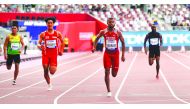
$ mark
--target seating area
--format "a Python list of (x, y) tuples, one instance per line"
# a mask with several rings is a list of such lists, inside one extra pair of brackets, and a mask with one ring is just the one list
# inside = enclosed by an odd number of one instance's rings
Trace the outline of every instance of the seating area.
[[(53, 5), (47, 4), (38, 5), (24, 4), (17, 4), (19, 5), (11, 4), (0, 4), (0, 12), (16, 12), (25, 13), (23, 12), (32, 13), (88, 13), (92, 15), (98, 19), (106, 23), (108, 17), (112, 17), (116, 18), (116, 28), (117, 28), (122, 31), (150, 31), (150, 25), (153, 24), (157, 26), (160, 31), (174, 30), (177, 27), (185, 28), (190, 26), (190, 12), (189, 5), (185, 5), (179, 4), (181, 5), (173, 4), (169, 4), (149, 5), (151, 4), (145, 5), (140, 4), (142, 5), (112, 4), (83, 4), (85, 5), (79, 4), (62, 4), (58, 5), (52, 4)], [(16, 19), (21, 20), (42, 20), (45, 19), (41, 17), (37, 18), (31, 18), (27, 17), (17, 16)]]
[(150, 28), (149, 28), (152, 23), (151, 21), (151, 17), (149, 20), (148, 14), (145, 12), (141, 11), (141, 9), (139, 8), (131, 9), (133, 8), (128, 7), (125, 5), (109, 5), (109, 11), (105, 12), (98, 12), (94, 11), (93, 14), (95, 16), (105, 22), (107, 22), (106, 21), (108, 17), (112, 17), (116, 18), (116, 28), (117, 28), (122, 31), (141, 31), (150, 30)]
[(172, 30), (174, 29), (169, 27), (173, 27), (180, 26), (188, 27), (190, 24), (190, 11), (188, 7), (185, 6), (187, 5), (171, 4), (166, 4), (162, 5), (163, 4), (159, 5), (155, 5), (157, 6), (153, 9), (153, 15), (157, 17), (162, 20), (166, 24), (162, 27), (166, 30)]

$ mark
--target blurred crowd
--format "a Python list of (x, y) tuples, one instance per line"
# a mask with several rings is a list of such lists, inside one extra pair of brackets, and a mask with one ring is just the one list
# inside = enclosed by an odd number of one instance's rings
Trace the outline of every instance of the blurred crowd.
[(126, 4), (119, 4), (121, 5), (115, 4), (55, 4), (4, 4), (0, 4), (0, 12), (4, 12), (23, 13), (27, 12), (30, 13), (88, 13), (95, 16), (96, 17), (103, 21), (106, 21), (107, 17), (114, 17), (119, 21), (117, 25), (116, 26), (122, 30), (125, 31), (136, 31), (147, 30), (147, 25), (148, 27), (152, 24), (158, 26), (158, 29), (163, 30), (168, 30), (175, 29), (181, 27), (189, 27), (190, 25), (190, 5), (186, 4), (187, 5), (181, 4), (130, 4), (132, 5)]

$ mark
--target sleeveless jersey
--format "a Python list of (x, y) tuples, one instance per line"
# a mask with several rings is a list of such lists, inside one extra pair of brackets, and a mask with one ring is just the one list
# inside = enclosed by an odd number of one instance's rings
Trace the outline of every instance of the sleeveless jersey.
[(54, 30), (55, 31), (51, 34), (46, 31), (45, 30), (44, 43), (44, 54), (49, 55), (57, 55), (58, 53), (58, 47), (59, 49), (58, 44), (58, 39), (59, 41), (58, 36), (58, 32)]
[(105, 43), (105, 47), (107, 52), (114, 52), (118, 51), (118, 42), (119, 38), (118, 34), (118, 30), (114, 29), (113, 31), (109, 31), (106, 29), (104, 30), (102, 31), (104, 31), (104, 35), (103, 35)]
[(9, 41), (7, 50), (7, 54), (15, 55), (16, 54), (20, 54), (19, 52), (21, 45), (20, 47), (20, 42), (21, 38), (19, 34), (18, 34), (15, 36), (14, 36), (11, 34), (9, 34), (8, 37), (9, 37)]

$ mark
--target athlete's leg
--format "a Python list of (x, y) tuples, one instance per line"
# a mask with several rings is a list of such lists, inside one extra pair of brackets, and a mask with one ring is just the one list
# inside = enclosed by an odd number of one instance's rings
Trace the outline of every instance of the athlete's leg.
[(12, 64), (10, 65), (7, 64), (6, 66), (8, 70), (11, 70)]
[(15, 67), (14, 76), (14, 80), (16, 81), (19, 71), (19, 63), (15, 63)]
[(157, 49), (155, 56), (156, 58), (156, 69), (157, 73), (156, 78), (159, 79), (159, 75), (160, 63), (160, 49)]
[(158, 55), (156, 58), (156, 72), (157, 70), (156, 78), (159, 79), (159, 74), (160, 64), (159, 60), (160, 62), (160, 57)]
[(108, 92), (111, 92), (110, 87), (110, 77), (109, 79), (110, 72), (110, 68), (105, 68), (105, 76), (104, 81), (105, 79), (106, 87)]
[(42, 55), (42, 64), (44, 71), (44, 77), (48, 85), (49, 84), (50, 84), (49, 70), (49, 65), (50, 67), (49, 62), (49, 56), (47, 55)]
[(8, 70), (10, 70), (12, 66), (13, 60), (13, 59), (12, 55), (8, 55), (7, 61), (6, 62), (6, 66)]
[(150, 67), (152, 64), (153, 66), (154, 60), (154, 56), (155, 58), (153, 50), (149, 49), (149, 55), (148, 59)]
[(152, 64), (153, 66), (154, 60), (154, 58), (149, 57), (148, 59), (150, 67)]
[(156, 78), (159, 79), (159, 75), (160, 63), (160, 48), (157, 48), (155, 53), (156, 63), (156, 69), (157, 73)]
[(56, 72), (57, 68), (57, 66), (50, 66), (49, 69), (51, 75), (52, 73), (52, 75)]
[(108, 92), (111, 92), (110, 87), (110, 77), (109, 79), (110, 71), (111, 63), (111, 59), (108, 53), (105, 52), (104, 55), (103, 60), (105, 71), (105, 77), (104, 78), (106, 86)]
[(50, 61), (49, 59), (50, 65), (49, 70), (51, 75), (52, 75), (56, 72), (57, 68), (57, 55), (53, 56), (51, 56)]
[(13, 58), (15, 65), (14, 76), (13, 85), (16, 85), (16, 81), (19, 71), (20, 57), (19, 53), (18, 55), (15, 55), (11, 57)]
[(118, 72), (119, 66), (119, 52), (118, 52), (111, 58), (112, 66), (112, 76), (115, 77), (116, 77)]
[(112, 76), (115, 77), (116, 77), (118, 72), (118, 68), (112, 68)]
[(44, 77), (48, 85), (49, 83), (50, 85), (50, 83), (49, 70), (48, 72), (49, 68), (49, 65), (45, 64), (43, 65), (44, 73)]

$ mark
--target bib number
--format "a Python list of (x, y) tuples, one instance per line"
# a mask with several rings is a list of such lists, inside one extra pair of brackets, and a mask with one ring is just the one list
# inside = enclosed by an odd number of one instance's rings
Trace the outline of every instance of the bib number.
[(56, 40), (48, 40), (46, 41), (47, 43), (46, 42), (47, 48), (56, 48)]
[(109, 40), (111, 39), (107, 40), (106, 41), (106, 48), (110, 50), (114, 50), (118, 47), (117, 46), (116, 40), (113, 39)]
[(153, 45), (158, 45), (159, 43), (159, 42), (158, 38), (151, 38), (150, 40), (150, 44)]
[(11, 43), (11, 49), (14, 50), (19, 50), (20, 48), (20, 44), (18, 43)]

